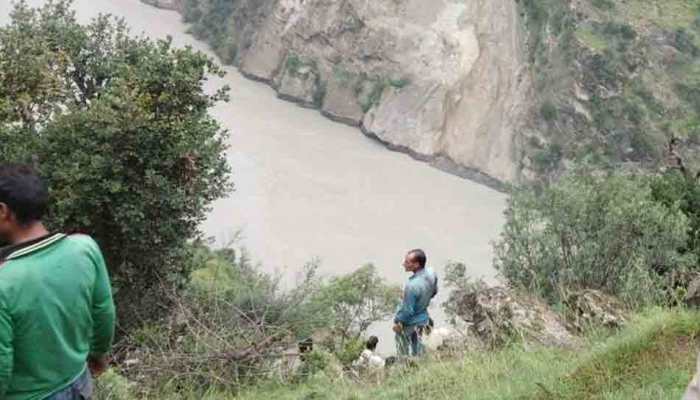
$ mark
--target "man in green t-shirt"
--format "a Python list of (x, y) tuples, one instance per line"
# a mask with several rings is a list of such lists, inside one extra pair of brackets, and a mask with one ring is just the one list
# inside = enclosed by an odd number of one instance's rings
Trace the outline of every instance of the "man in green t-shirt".
[(0, 163), (0, 243), (9, 244), (0, 249), (0, 400), (83, 400), (92, 398), (91, 374), (98, 375), (106, 369), (114, 333), (115, 312), (107, 269), (98, 245), (87, 235), (50, 234), (41, 222), (48, 204), (48, 191), (44, 183), (29, 166)]

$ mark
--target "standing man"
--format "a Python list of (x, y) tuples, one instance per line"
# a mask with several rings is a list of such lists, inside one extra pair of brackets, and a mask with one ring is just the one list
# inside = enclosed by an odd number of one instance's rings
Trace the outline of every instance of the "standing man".
[(0, 242), (10, 245), (0, 249), (0, 400), (83, 400), (92, 398), (91, 372), (97, 376), (106, 369), (114, 332), (115, 312), (107, 269), (98, 245), (90, 237), (83, 235), (67, 236), (60, 233), (50, 234), (41, 222), (48, 205), (48, 190), (36, 173), (28, 166), (0, 163)]
[(426, 267), (427, 258), (423, 250), (416, 249), (408, 252), (405, 257), (403, 264), (405, 271), (413, 273), (405, 286), (402, 303), (395, 317), (393, 330), (396, 334), (397, 352), (399, 356), (421, 356), (424, 352), (422, 341), (422, 336), (428, 327), (430, 319), (427, 309), (432, 299), (438, 293), (438, 278), (432, 269)]

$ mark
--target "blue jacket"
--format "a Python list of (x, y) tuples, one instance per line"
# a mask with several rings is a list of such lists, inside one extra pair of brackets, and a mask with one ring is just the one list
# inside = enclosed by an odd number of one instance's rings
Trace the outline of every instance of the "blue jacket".
[(429, 317), (427, 309), (430, 304), (431, 299), (437, 294), (438, 288), (438, 280), (437, 276), (432, 269), (426, 267), (416, 272), (409, 279), (405, 287), (404, 292), (403, 301), (398, 310), (394, 320), (395, 323), (401, 323), (405, 326), (422, 325), (428, 325)]

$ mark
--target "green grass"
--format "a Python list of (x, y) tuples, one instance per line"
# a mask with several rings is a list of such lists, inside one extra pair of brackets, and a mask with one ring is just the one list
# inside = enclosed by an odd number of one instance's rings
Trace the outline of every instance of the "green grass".
[(617, 9), (625, 19), (633, 22), (635, 26), (640, 26), (652, 24), (663, 28), (670, 29), (685, 28), (692, 24), (698, 15), (698, 10), (700, 10), (700, 0), (630, 0), (624, 3), (617, 2), (618, 6)]
[(694, 312), (653, 312), (637, 319), (633, 326), (620, 335), (612, 338), (600, 345), (595, 345), (584, 354), (567, 373), (557, 379), (548, 390), (551, 394), (534, 395), (527, 398), (535, 399), (671, 399), (680, 397), (692, 374), (699, 346), (698, 339), (700, 332), (700, 316)]
[(344, 381), (331, 382), (325, 377), (292, 389), (283, 387), (263, 389), (240, 395), (239, 399), (254, 400), (270, 398), (285, 399), (406, 399), (414, 398), (488, 400), (621, 399), (672, 399), (680, 397), (692, 374), (699, 345), (697, 338), (700, 333), (700, 315), (694, 312), (657, 310), (638, 317), (620, 334), (599, 342), (593, 338), (582, 350), (572, 351), (549, 349), (526, 350), (519, 346), (496, 352), (471, 353), (461, 360), (434, 361), (415, 370), (396, 374), (380, 385), (355, 384)]
[(577, 29), (575, 33), (576, 38), (585, 46), (590, 49), (597, 52), (601, 52), (609, 47), (609, 43), (603, 35), (595, 31), (592, 27), (588, 26), (584, 26)]
[(425, 398), (434, 399), (499, 400), (574, 400), (589, 399), (612, 400), (648, 400), (680, 398), (693, 373), (697, 353), (699, 348), (700, 316), (698, 312), (674, 310), (652, 310), (633, 318), (628, 327), (618, 334), (608, 336), (600, 334), (589, 337), (579, 349), (571, 350), (544, 348), (525, 349), (522, 345), (492, 352), (472, 352), (459, 359), (432, 359), (417, 367), (405, 370), (395, 370), (384, 380), (376, 378), (358, 382), (329, 373), (317, 375), (302, 384), (290, 385), (265, 384), (237, 394), (212, 391), (205, 393), (179, 391), (177, 395), (161, 393), (158, 398), (177, 399), (304, 400), (308, 399), (377, 400)]

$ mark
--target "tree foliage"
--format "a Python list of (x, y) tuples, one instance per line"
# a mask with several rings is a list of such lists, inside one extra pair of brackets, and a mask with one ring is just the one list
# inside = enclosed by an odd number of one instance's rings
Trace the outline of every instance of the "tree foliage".
[[(174, 297), (175, 311), (167, 320), (147, 326), (132, 333), (127, 339), (129, 344), (123, 358), (137, 361), (124, 366), (122, 371), (145, 391), (142, 396), (147, 397), (150, 389), (158, 390), (169, 383), (176, 387), (218, 388), (233, 390), (271, 378), (287, 383), (303, 380), (318, 372), (341, 363), (347, 365), (357, 358), (362, 350), (361, 336), (370, 324), (389, 316), (398, 298), (397, 290), (382, 283), (373, 267), (365, 266), (350, 274), (326, 280), (318, 276), (315, 263), (307, 265), (305, 272), (293, 287), (281, 291), (278, 279), (259, 271), (243, 253), (227, 249), (214, 251), (202, 246), (196, 246), (193, 261), (201, 267), (193, 271), (191, 285)], [(300, 357), (298, 343), (307, 341), (314, 333), (313, 351)]]
[(553, 303), (561, 301), (569, 290), (588, 288), (600, 289), (619, 297), (631, 305), (658, 304), (671, 300), (677, 279), (690, 269), (696, 268), (696, 254), (681, 251), (688, 244), (689, 220), (677, 201), (659, 202), (653, 197), (650, 178), (618, 175), (599, 177), (581, 173), (569, 176), (539, 193), (529, 190), (521, 190), (514, 193), (509, 202), (506, 225), (500, 241), (496, 246), (496, 268), (510, 283), (540, 294)]
[(695, 177), (681, 173), (677, 171), (671, 171), (663, 175), (655, 177), (651, 181), (652, 195), (656, 200), (669, 207), (676, 205), (686, 214), (689, 220), (688, 239), (687, 245), (680, 250), (686, 253), (690, 252), (700, 256), (700, 181)]
[(334, 278), (325, 286), (321, 289), (316, 299), (319, 312), (328, 314), (328, 318), (332, 321), (333, 334), (342, 341), (359, 338), (369, 327), (373, 322), (387, 319), (394, 313), (400, 299), (400, 288), (386, 284), (378, 274), (375, 266), (370, 264), (364, 266), (352, 273), (344, 276)]
[[(52, 207), (48, 223), (52, 229), (91, 233), (99, 242), (106, 255), (122, 317), (141, 309), (139, 316), (151, 316), (155, 310), (144, 307), (146, 301), (156, 303), (160, 300), (150, 290), (163, 284), (180, 284), (186, 276), (189, 257), (186, 242), (198, 234), (198, 227), (212, 201), (223, 196), (230, 188), (227, 165), (224, 156), (226, 134), (207, 112), (212, 105), (227, 98), (227, 87), (208, 95), (203, 88), (208, 74), (223, 74), (206, 55), (189, 49), (173, 49), (170, 39), (154, 41), (130, 36), (124, 22), (102, 15), (85, 26), (77, 22), (70, 1), (55, 0), (35, 10), (22, 1), (15, 5), (9, 25), (0, 28), (0, 143), (0, 159), (35, 163), (51, 187)], [(136, 321), (123, 318), (122, 324)]]

